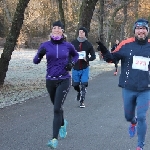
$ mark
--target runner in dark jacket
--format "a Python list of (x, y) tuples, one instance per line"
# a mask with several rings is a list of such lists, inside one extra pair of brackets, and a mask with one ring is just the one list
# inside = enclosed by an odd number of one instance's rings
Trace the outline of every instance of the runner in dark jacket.
[[(32, 61), (36, 64), (40, 63), (40, 62), (44, 55), (46, 55), (47, 63), (46, 85), (47, 90), (50, 96), (51, 102), (52, 102), (54, 106), (54, 110), (53, 131), (53, 139), (48, 142), (48, 146), (52, 148), (56, 148), (58, 144), (58, 134), (59, 134), (61, 138), (65, 138), (67, 134), (66, 128), (67, 124), (67, 120), (64, 120), (63, 111), (63, 105), (70, 88), (71, 82), (70, 77), (71, 79), (71, 75), (69, 73), (76, 62), (77, 62), (78, 58), (78, 54), (74, 47), (71, 43), (66, 42), (64, 39), (63, 30), (64, 30), (63, 25), (60, 21), (57, 21), (53, 23), (52, 33), (50, 36), (51, 40), (43, 43), (40, 46), (36, 55)], [(72, 61), (68, 60), (69, 56), (72, 56)]]
[(84, 108), (85, 107), (84, 102), (85, 98), (86, 88), (88, 86), (89, 72), (89, 61), (93, 61), (96, 58), (94, 49), (93, 48), (92, 44), (88, 41), (86, 37), (87, 37), (88, 33), (86, 28), (85, 27), (81, 27), (79, 30), (79, 35), (77, 39), (71, 42), (74, 46), (76, 50), (77, 50), (79, 54), (79, 58), (77, 62), (75, 64), (72, 70), (72, 84), (74, 88), (78, 93), (77, 94), (77, 100), (80, 101), (80, 108)]
[(136, 133), (136, 129), (138, 138), (137, 142), (137, 146), (136, 150), (143, 150), (145, 139), (146, 132), (147, 128), (146, 119), (146, 114), (148, 110), (150, 102), (150, 41), (148, 38), (149, 29), (148, 25), (148, 21), (144, 19), (138, 19), (135, 23), (133, 27), (135, 35), (135, 37), (130, 38), (126, 40), (123, 40), (117, 47), (113, 53), (110, 53), (102, 43), (99, 43), (103, 55), (105, 60), (108, 62), (115, 62), (121, 60), (121, 72), (119, 80), (119, 86), (122, 87), (122, 94), (124, 105), (124, 111), (126, 120), (130, 122), (129, 131), (128, 129), (130, 137), (133, 137)]

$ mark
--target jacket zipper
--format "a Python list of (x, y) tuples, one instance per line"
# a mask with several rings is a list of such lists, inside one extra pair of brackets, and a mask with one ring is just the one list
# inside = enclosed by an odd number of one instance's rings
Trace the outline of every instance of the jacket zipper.
[(58, 58), (58, 45), (57, 43), (56, 50), (56, 58)]
[[(82, 69), (82, 64), (80, 59), (79, 62), (79, 69)], [(80, 43), (79, 47), (80, 53), (82, 50), (82, 43)]]

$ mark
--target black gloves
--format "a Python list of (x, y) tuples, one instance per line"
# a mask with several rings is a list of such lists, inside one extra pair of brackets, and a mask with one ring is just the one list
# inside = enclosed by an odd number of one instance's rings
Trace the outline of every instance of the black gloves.
[(72, 67), (73, 69), (74, 63), (70, 63), (72, 62), (68, 63), (65, 67), (66, 71), (71, 71)]
[(105, 54), (108, 50), (107, 49), (103, 44), (103, 42), (102, 44), (99, 40), (98, 42), (96, 42), (99, 46), (99, 48), (102, 54)]
[(42, 48), (44, 49), (41, 49), (38, 55), (38, 56), (41, 60), (46, 53), (46, 49)]

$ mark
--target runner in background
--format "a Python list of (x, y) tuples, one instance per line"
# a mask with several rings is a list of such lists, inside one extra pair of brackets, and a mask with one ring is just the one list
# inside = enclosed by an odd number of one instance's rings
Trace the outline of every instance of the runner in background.
[(79, 27), (79, 33), (78, 38), (71, 42), (74, 46), (76, 50), (77, 50), (79, 54), (79, 58), (77, 62), (75, 64), (72, 70), (72, 85), (77, 92), (77, 95), (76, 100), (80, 102), (80, 108), (84, 108), (85, 106), (84, 102), (85, 100), (86, 88), (88, 87), (89, 73), (89, 61), (92, 61), (97, 58), (96, 57), (94, 49), (91, 43), (87, 40), (88, 34), (88, 32), (86, 28), (85, 27), (81, 27), (80, 29)]

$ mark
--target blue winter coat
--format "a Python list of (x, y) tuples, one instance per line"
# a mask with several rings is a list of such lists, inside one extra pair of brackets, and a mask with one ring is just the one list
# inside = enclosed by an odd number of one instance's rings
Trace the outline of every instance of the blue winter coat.
[(47, 61), (47, 70), (46, 79), (56, 80), (57, 79), (64, 79), (69, 78), (71, 77), (68, 71), (66, 71), (65, 67), (68, 63), (69, 59), (69, 55), (72, 56), (72, 62), (77, 62), (78, 58), (79, 57), (77, 52), (72, 44), (68, 42), (64, 42), (57, 44), (55, 44), (50, 41), (45, 41), (47, 42), (42, 43), (39, 48), (37, 53), (33, 60), (33, 63), (37, 64), (40, 63), (40, 62), (42, 58), (39, 57), (40, 52), (43, 50), (45, 50), (46, 57)]
[(121, 73), (119, 79), (119, 85), (120, 87), (138, 91), (150, 89), (150, 67), (148, 64), (146, 67), (148, 71), (138, 70), (140, 69), (134, 69), (132, 68), (133, 60), (133, 56), (142, 56), (148, 58), (150, 58), (150, 40), (147, 39), (143, 42), (138, 41), (137, 39), (133, 37), (126, 40), (123, 40), (111, 54), (108, 50), (104, 55), (104, 59), (108, 62), (115, 62), (121, 60)]

